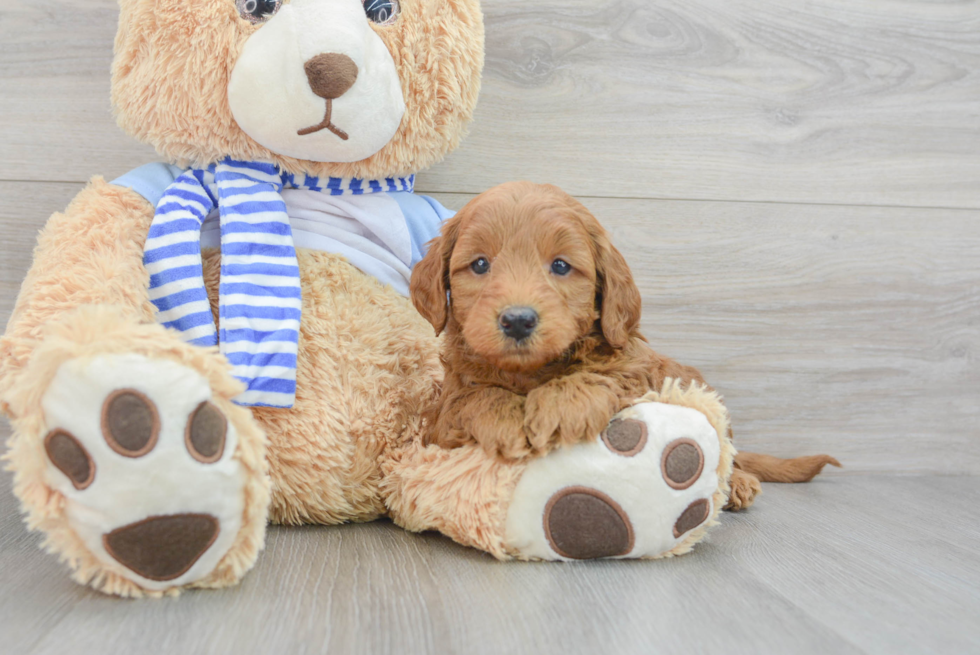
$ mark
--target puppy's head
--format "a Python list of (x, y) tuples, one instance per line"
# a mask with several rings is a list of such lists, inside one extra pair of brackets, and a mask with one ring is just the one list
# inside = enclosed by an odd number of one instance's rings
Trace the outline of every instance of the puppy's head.
[(500, 185), (476, 197), (443, 227), (442, 236), (432, 242), (425, 258), (415, 268), (411, 282), (411, 298), (418, 310), (439, 332), (453, 322), (470, 349), (490, 363), (503, 370), (530, 372), (558, 357), (578, 339), (597, 331), (614, 347), (622, 348), (639, 325), (641, 298), (623, 256), (613, 247), (605, 230), (585, 207), (556, 187), (519, 182)]

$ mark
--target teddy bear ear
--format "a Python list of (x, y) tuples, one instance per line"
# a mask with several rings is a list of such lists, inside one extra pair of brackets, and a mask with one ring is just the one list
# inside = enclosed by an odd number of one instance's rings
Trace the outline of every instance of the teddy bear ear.
[(410, 294), (412, 302), (421, 315), (434, 326), (437, 336), (441, 333), (447, 323), (450, 303), (449, 266), (459, 229), (461, 213), (457, 213), (454, 217), (443, 223), (442, 234), (428, 243), (428, 250), (424, 258), (413, 269), (410, 284)]

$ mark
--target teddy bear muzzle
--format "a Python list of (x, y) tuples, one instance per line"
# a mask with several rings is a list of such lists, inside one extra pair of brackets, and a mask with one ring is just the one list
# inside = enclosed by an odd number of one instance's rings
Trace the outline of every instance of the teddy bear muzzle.
[(237, 124), (249, 137), (276, 154), (317, 162), (356, 162), (371, 156), (390, 142), (399, 129), (405, 106), (398, 69), (383, 39), (371, 27), (371, 22), (360, 0), (306, 0), (285, 4), (248, 37), (233, 68), (228, 90), (229, 107)]
[(347, 140), (350, 136), (331, 122), (332, 102), (344, 94), (355, 84), (358, 72), (357, 66), (351, 58), (341, 53), (325, 53), (313, 57), (305, 63), (304, 68), (311, 88), (315, 94), (326, 101), (326, 110), (323, 120), (318, 124), (298, 131), (299, 136), (303, 136), (315, 133), (323, 129), (327, 129), (343, 140)]

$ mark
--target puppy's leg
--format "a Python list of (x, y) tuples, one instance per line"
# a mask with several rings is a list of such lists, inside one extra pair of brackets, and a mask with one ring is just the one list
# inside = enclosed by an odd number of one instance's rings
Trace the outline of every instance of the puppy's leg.
[(519, 460), (532, 453), (525, 432), (525, 398), (498, 387), (478, 387), (464, 389), (445, 403), (434, 430), (437, 438), (428, 441), (447, 447), (455, 447), (471, 441), (476, 441), (488, 455), (504, 460)]
[(750, 507), (761, 492), (761, 485), (759, 479), (754, 475), (745, 471), (736, 468), (732, 472), (729, 482), (730, 490), (728, 501), (724, 508), (725, 510), (734, 511), (738, 511)]
[(536, 454), (543, 454), (559, 446), (567, 446), (596, 439), (612, 417), (620, 408), (620, 396), (613, 381), (605, 376), (585, 372), (573, 374), (553, 380), (533, 390), (528, 394), (525, 409), (525, 422), (531, 447)]

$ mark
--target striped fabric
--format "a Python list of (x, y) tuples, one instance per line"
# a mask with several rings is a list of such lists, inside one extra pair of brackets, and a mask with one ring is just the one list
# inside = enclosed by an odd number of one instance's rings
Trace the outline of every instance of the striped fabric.
[[(144, 263), (150, 275), (150, 299), (158, 310), (160, 323), (179, 332), (187, 342), (204, 346), (218, 345), (233, 367), (233, 373), (248, 389), (234, 400), (241, 405), (291, 407), (295, 401), (297, 349), (301, 311), (301, 292), (298, 266), (289, 220), (281, 193), (283, 188), (307, 189), (335, 195), (376, 193), (388, 191), (412, 191), (414, 177), (370, 180), (313, 177), (280, 173), (273, 164), (227, 160), (206, 169), (190, 169), (175, 179), (160, 198), (145, 246)], [(222, 255), (218, 329), (214, 324), (202, 276), (201, 225), (216, 206), (219, 211)]]

